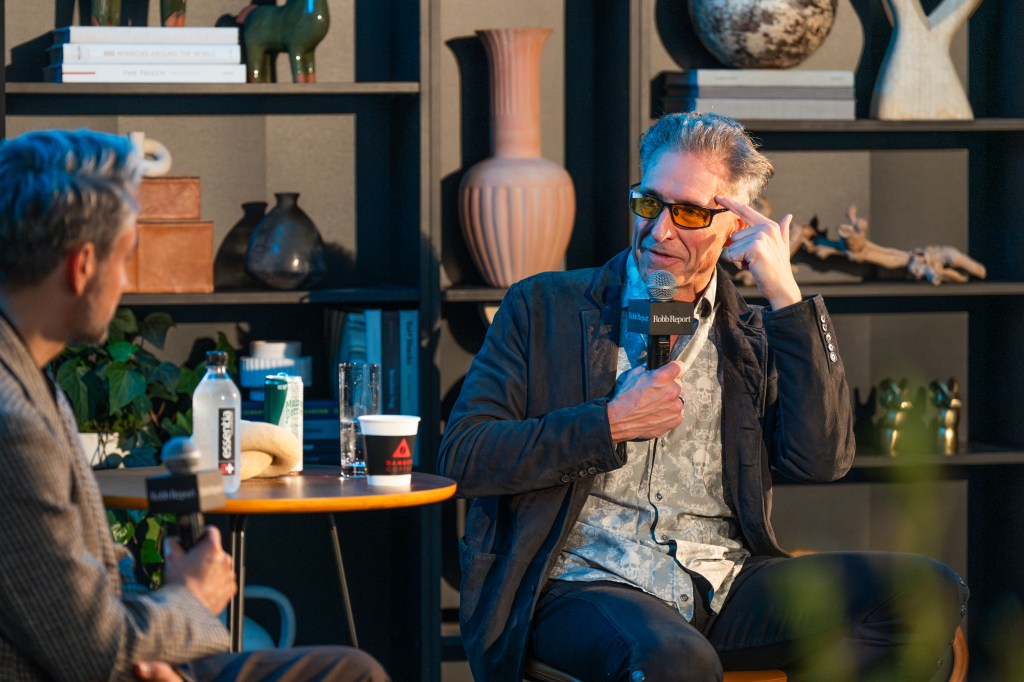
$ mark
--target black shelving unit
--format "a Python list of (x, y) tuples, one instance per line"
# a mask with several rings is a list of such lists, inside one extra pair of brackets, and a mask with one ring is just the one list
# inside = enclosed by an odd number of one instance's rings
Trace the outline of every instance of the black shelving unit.
[[(232, 209), (244, 201), (269, 200), (272, 192), (297, 188), (309, 202), (334, 209), (312, 216), (328, 243), (328, 262), (345, 262), (345, 272), (309, 291), (217, 291), (209, 294), (127, 294), (121, 304), (143, 312), (168, 310), (181, 328), (237, 330), (240, 338), (296, 338), (318, 368), (313, 398), (330, 395), (325, 323), (328, 311), (371, 307), (417, 309), (420, 314), (420, 408), (425, 427), (420, 437), (424, 452), (434, 452), (437, 430), (437, 381), (433, 366), (432, 333), (437, 324), (437, 262), (429, 246), (434, 241), (429, 184), (432, 148), (429, 135), (436, 47), (431, 45), (438, 0), (398, 0), (333, 6), (330, 36), (317, 49), (320, 83), (294, 84), (57, 84), (36, 82), (54, 15), (64, 16), (63, 4), (52, 13), (34, 3), (0, 1), (0, 47), (5, 45), (5, 76), (0, 76), (0, 135), (46, 127), (91, 127), (116, 132), (144, 129), (169, 147), (176, 160), (172, 174), (199, 175), (203, 191), (204, 218), (216, 222), (216, 244), (237, 216)], [(384, 662), (395, 680), (440, 680), (440, 511), (434, 508), (338, 515), (362, 645)], [(308, 528), (294, 520), (263, 520), (250, 530), (248, 576), (250, 580), (278, 587), (292, 598), (299, 613), (298, 644), (344, 643), (345, 632), (335, 601), (317, 590), (316, 584), (330, 584), (315, 571), (332, 573), (316, 548), (323, 532), (319, 522)], [(273, 534), (308, 536), (306, 563), (290, 568), (305, 576), (291, 581), (274, 548)], [(224, 1), (189, 8), (189, 25), (211, 25), (221, 13), (239, 9)], [(324, 78), (338, 63), (350, 64), (346, 78)], [(331, 261), (330, 248), (342, 248), (346, 259)]]
[[(1020, 481), (1024, 468), (1024, 422), (1015, 416), (1024, 411), (1024, 375), (1019, 358), (1024, 329), (1024, 269), (1019, 255), (1024, 247), (1024, 230), (1012, 216), (1024, 183), (1024, 102), (1016, 83), (1024, 64), (1024, 50), (1010, 28), (1022, 18), (1020, 3), (1004, 0), (983, 3), (967, 23), (966, 73), (974, 121), (882, 121), (865, 119), (879, 65), (889, 43), (891, 27), (878, 3), (852, 0), (866, 36), (855, 85), (859, 119), (851, 121), (797, 121), (753, 120), (744, 122), (769, 155), (781, 152), (867, 152), (869, 169), (897, 187), (877, 187), (881, 199), (870, 207), (891, 238), (907, 231), (938, 244), (954, 242), (987, 267), (989, 279), (961, 285), (866, 281), (853, 284), (801, 285), (804, 293), (823, 293), (837, 325), (848, 324), (839, 338), (848, 372), (876, 363), (900, 367), (893, 358), (905, 359), (905, 364), (952, 361), (951, 374), (959, 372), (965, 401), (966, 452), (950, 457), (901, 459), (861, 454), (846, 480), (872, 484), (941, 478), (964, 483), (966, 490), (963, 529), (968, 583), (973, 587), (967, 627), (971, 645), (971, 679), (995, 679), (1006, 671), (1008, 652), (993, 645), (1013, 604), (1024, 603), (1023, 495)], [(635, 82), (649, 109), (668, 104), (659, 98), (657, 74), (644, 73), (638, 63)], [(929, 201), (957, 211), (933, 231), (912, 223), (917, 215), (936, 216), (927, 210)], [(695, 43), (672, 54), (680, 67), (707, 67), (706, 53)], [(882, 341), (872, 341), (873, 327), (879, 323), (906, 330), (903, 336), (882, 334)], [(634, 115), (634, 134), (646, 124), (641, 116)], [(788, 521), (812, 524), (805, 516), (793, 514)], [(633, 38), (655, 29), (644, 23)], [(756, 291), (742, 289), (745, 296), (756, 299)], [(866, 526), (865, 518), (849, 522)]]

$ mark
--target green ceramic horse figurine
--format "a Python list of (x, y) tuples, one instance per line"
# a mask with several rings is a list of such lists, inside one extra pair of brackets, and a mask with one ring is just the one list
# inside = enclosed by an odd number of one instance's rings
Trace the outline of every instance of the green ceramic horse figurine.
[(94, 26), (119, 26), (121, 22), (121, 0), (92, 0), (91, 4), (90, 23)]
[(245, 46), (248, 78), (249, 82), (270, 82), (273, 60), (277, 53), (284, 51), (288, 53), (293, 82), (316, 82), (314, 49), (325, 36), (329, 26), (328, 0), (288, 0), (283, 6), (265, 5), (254, 8), (245, 18), (243, 29), (243, 41)]
[(160, 4), (162, 25), (166, 27), (185, 27), (186, 5), (187, 0), (161, 0)]

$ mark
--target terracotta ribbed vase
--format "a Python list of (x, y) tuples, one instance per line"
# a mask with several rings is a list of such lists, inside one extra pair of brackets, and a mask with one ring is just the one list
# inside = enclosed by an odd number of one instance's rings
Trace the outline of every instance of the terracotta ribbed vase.
[(551, 29), (502, 29), (477, 31), (489, 58), (491, 81), (491, 112), (492, 156), (472, 166), (461, 181), (459, 205), (460, 222), (473, 259), (485, 280), (493, 287), (506, 287), (527, 276), (561, 267), (570, 238), (575, 214), (575, 193), (570, 175), (558, 164), (540, 156), (540, 58)]

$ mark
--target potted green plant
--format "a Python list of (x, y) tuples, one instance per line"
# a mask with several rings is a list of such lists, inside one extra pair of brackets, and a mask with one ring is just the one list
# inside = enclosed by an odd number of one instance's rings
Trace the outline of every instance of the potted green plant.
[(81, 433), (118, 434), (117, 445), (123, 454), (112, 454), (92, 463), (97, 468), (128, 466), (151, 466), (158, 463), (158, 452), (162, 443), (173, 435), (188, 435), (191, 431), (190, 396), (200, 378), (195, 370), (158, 359), (146, 346), (163, 348), (168, 330), (175, 325), (171, 316), (162, 312), (152, 313), (139, 321), (130, 309), (121, 308), (111, 322), (107, 341), (100, 345), (72, 345), (67, 347), (54, 363), (53, 370), (56, 381), (68, 396)]
[[(168, 330), (176, 324), (169, 314), (161, 312), (152, 313), (139, 320), (130, 309), (120, 308), (111, 322), (106, 343), (96, 345), (70, 345), (52, 364), (53, 377), (69, 398), (80, 432), (118, 434), (116, 438), (99, 436), (99, 440), (115, 440), (119, 452), (112, 452), (92, 462), (93, 468), (108, 468), (157, 465), (162, 444), (172, 437), (192, 434), (191, 395), (206, 369), (203, 364), (193, 368), (159, 360), (149, 348), (163, 349)], [(168, 526), (175, 521), (172, 515), (149, 514), (144, 510), (108, 510), (107, 516), (115, 540), (129, 548), (135, 554), (137, 579), (155, 589), (162, 583), (162, 540)], [(218, 334), (216, 349), (228, 351), (230, 363), (236, 367), (237, 356), (223, 334)]]

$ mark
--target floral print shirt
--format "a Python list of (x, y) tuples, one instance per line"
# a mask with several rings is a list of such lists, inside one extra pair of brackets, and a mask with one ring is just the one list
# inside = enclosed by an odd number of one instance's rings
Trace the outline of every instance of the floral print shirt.
[[(627, 463), (619, 469), (596, 476), (592, 490), (552, 570), (551, 578), (563, 580), (608, 580), (631, 584), (673, 605), (686, 620), (693, 620), (694, 585), (687, 569), (705, 578), (713, 590), (705, 598), (713, 613), (718, 612), (748, 553), (742, 543), (738, 520), (729, 505), (724, 487), (721, 435), (722, 377), (717, 339), (713, 329), (717, 272), (696, 306), (694, 335), (679, 336), (672, 350), (672, 358), (683, 361), (684, 422), (661, 438), (626, 443)], [(626, 312), (630, 298), (647, 298), (647, 290), (632, 258), (628, 258), (628, 283), (623, 294), (623, 316), (618, 365), (619, 380), (628, 370), (646, 362), (646, 336), (627, 331)]]

